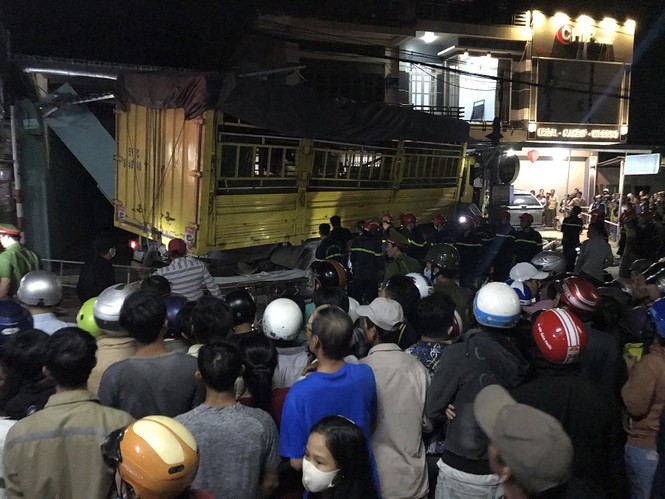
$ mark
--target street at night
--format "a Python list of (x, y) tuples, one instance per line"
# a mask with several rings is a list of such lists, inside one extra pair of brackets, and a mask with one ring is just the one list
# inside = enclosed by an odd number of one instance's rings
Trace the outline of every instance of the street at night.
[(257, 498), (377, 499), (554, 498), (665, 499), (665, 106), (665, 6), (658, 1), (334, 0), (66, 1), (24, 0), (0, 5), (0, 465), (0, 498), (252, 499)]

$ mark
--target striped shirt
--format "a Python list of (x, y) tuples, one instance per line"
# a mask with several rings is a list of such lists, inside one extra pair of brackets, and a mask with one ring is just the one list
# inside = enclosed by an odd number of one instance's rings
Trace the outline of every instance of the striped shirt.
[(221, 292), (207, 268), (203, 263), (190, 255), (176, 258), (169, 265), (158, 270), (153, 274), (162, 276), (168, 280), (171, 286), (171, 293), (182, 295), (191, 301), (198, 300), (203, 294), (203, 285), (209, 290), (210, 294), (217, 297), (221, 297)]

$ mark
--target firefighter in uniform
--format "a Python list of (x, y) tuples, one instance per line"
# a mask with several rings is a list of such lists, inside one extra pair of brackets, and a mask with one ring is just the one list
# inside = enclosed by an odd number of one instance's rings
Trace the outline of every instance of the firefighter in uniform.
[(539, 232), (531, 227), (534, 220), (532, 215), (528, 213), (524, 213), (519, 217), (520, 223), (520, 230), (517, 231), (515, 242), (515, 263), (526, 262), (530, 262), (535, 255), (542, 251), (542, 237)]
[(448, 218), (441, 214), (437, 214), (433, 216), (432, 221), (434, 232), (433, 232), (427, 236), (429, 246), (446, 243), (450, 244), (454, 243), (454, 234), (450, 223), (449, 222)]
[(579, 215), (582, 210), (580, 206), (573, 206), (570, 215), (563, 220), (562, 225), (562, 238), (563, 254), (566, 261), (566, 272), (573, 272), (576, 258), (576, 248), (580, 242), (579, 236), (583, 229), (583, 222)]
[(363, 224), (361, 234), (352, 240), (350, 246), (350, 264), (353, 277), (348, 287), (349, 295), (362, 304), (369, 303), (378, 296), (378, 288), (383, 276), (384, 263), (381, 240), (376, 237), (380, 225), (372, 219)]
[(482, 251), (482, 242), (480, 236), (476, 233), (472, 216), (468, 215), (461, 215), (458, 220), (459, 231), (456, 238), (455, 246), (459, 254), (459, 282), (461, 286), (474, 291), (474, 281), (479, 274), (478, 267)]
[(493, 247), (494, 258), (493, 265), (493, 280), (503, 282), (508, 279), (510, 270), (515, 265), (515, 241), (517, 237), (517, 232), (510, 222), (510, 213), (504, 210), (499, 213), (499, 224), (496, 231)]
[(402, 229), (401, 233), (408, 239), (409, 246), (407, 247), (406, 252), (409, 256), (421, 262), (424, 261), (427, 251), (427, 241), (426, 236), (422, 228), (418, 226), (416, 216), (410, 213), (408, 213), (401, 216)]

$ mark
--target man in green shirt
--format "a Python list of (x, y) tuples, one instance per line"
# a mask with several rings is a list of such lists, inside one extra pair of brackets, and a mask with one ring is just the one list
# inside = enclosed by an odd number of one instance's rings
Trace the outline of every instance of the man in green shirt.
[(20, 231), (15, 225), (4, 223), (0, 223), (0, 244), (5, 249), (0, 255), (0, 299), (9, 298), (15, 295), (22, 277), (29, 272), (41, 268), (41, 259), (37, 254), (23, 246), (20, 242)]

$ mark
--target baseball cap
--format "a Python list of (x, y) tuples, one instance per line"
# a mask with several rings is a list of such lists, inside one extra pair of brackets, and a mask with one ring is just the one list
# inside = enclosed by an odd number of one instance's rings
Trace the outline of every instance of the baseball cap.
[(177, 254), (181, 256), (187, 254), (187, 248), (186, 243), (181, 238), (176, 238), (169, 241), (168, 246), (168, 252), (172, 254)]
[(524, 281), (532, 279), (541, 280), (547, 279), (549, 276), (548, 272), (539, 271), (535, 266), (530, 263), (526, 262), (520, 262), (515, 265), (510, 271), (509, 276), (513, 281)]
[(404, 322), (404, 316), (402, 307), (397, 301), (382, 297), (378, 297), (371, 302), (370, 305), (359, 306), (355, 309), (355, 313), (360, 317), (367, 317), (373, 324), (386, 331), (391, 331), (400, 323)]
[(20, 236), (20, 229), (14, 225), (9, 223), (0, 223), (0, 234), (7, 234), (13, 236)]
[(561, 424), (552, 416), (530, 406), (517, 403), (501, 385), (490, 385), (481, 390), (474, 401), (474, 414), (479, 425), (496, 448), (504, 461), (511, 469), (517, 482), (523, 486), (527, 493), (539, 493), (565, 483), (570, 478), (573, 453), (573, 447), (571, 441)]

